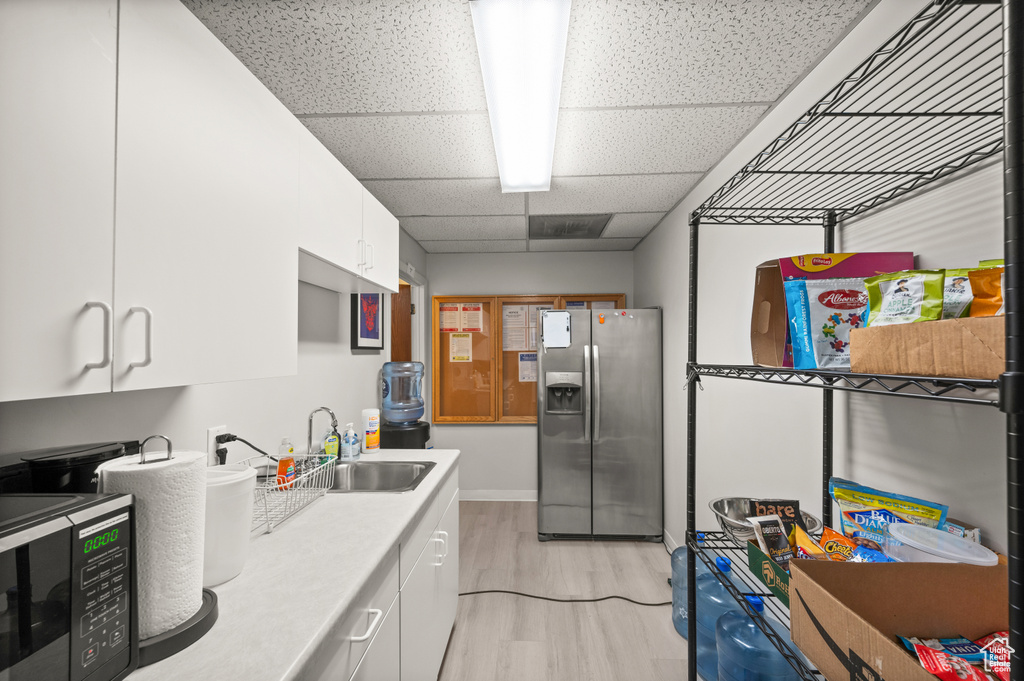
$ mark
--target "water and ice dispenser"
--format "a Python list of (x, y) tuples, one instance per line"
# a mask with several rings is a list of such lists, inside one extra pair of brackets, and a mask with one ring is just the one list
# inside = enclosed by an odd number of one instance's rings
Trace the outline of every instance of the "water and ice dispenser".
[(583, 372), (545, 372), (546, 402), (545, 413), (560, 414), (579, 414), (583, 412)]

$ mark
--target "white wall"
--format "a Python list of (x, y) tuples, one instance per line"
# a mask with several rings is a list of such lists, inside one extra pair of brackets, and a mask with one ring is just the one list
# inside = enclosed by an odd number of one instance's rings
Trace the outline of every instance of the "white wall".
[[(350, 350), (350, 297), (300, 282), (299, 289), (298, 376), (174, 388), (16, 402), (0, 403), (0, 454), (43, 447), (121, 439), (141, 439), (152, 434), (167, 434), (177, 450), (206, 450), (206, 428), (219, 425), (275, 454), (282, 437), (290, 437), (298, 452), (305, 449), (307, 421), (310, 411), (319, 405), (333, 408), (342, 425), (350, 421), (357, 423), (363, 408), (376, 404), (377, 375), (384, 357), (379, 352)], [(230, 462), (255, 454), (239, 442), (228, 445)], [(313, 434), (322, 434), (328, 423), (327, 415), (318, 415)]]
[[(631, 252), (586, 252), (578, 253), (440, 254), (427, 256), (427, 267), (432, 295), (505, 295), (592, 293), (626, 293), (628, 305), (633, 306), (633, 257)], [(460, 478), (462, 499), (537, 499), (537, 438), (535, 425), (432, 425), (432, 439), (435, 447), (461, 449)]]
[[(686, 525), (686, 395), (684, 390), (687, 338), (688, 242), (688, 215), (875, 49), (883, 39), (914, 16), (928, 0), (883, 0), (777, 105), (768, 112), (753, 130), (719, 163), (635, 250), (635, 306), (660, 305), (665, 308), (665, 507), (666, 541), (671, 548), (684, 540)], [(717, 527), (706, 503), (719, 495), (792, 494), (804, 501), (811, 512), (820, 512), (820, 395), (810, 390), (709, 379), (698, 398), (697, 523), (702, 530)], [(821, 230), (707, 226), (700, 231), (698, 357), (699, 362), (750, 363), (749, 321), (754, 265), (772, 257), (821, 250)]]

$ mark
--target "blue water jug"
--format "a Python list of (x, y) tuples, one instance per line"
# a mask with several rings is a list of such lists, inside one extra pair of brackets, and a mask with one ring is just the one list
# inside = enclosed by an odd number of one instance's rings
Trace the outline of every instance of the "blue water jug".
[(413, 423), (419, 420), (424, 414), (424, 402), (421, 395), (421, 387), (424, 370), (423, 364), (419, 362), (388, 362), (383, 365), (382, 376), (382, 403), (381, 416), (384, 422), (397, 425)]
[[(717, 681), (719, 665), (716, 644), (716, 623), (721, 616), (728, 612), (742, 612), (735, 600), (724, 585), (718, 580), (717, 576), (709, 571), (696, 579), (697, 603), (696, 623), (697, 639), (697, 672), (707, 681)], [(720, 557), (714, 561), (727, 580), (731, 577), (731, 562), (728, 558)]]
[[(688, 638), (687, 599), (687, 557), (688, 551), (686, 546), (680, 546), (672, 552), (671, 560), (672, 572), (672, 621), (677, 632), (684, 638)], [(696, 577), (709, 573), (707, 566), (698, 558), (696, 562)]]
[[(797, 681), (800, 677), (783, 655), (768, 639), (751, 618), (741, 611), (724, 613), (718, 620), (716, 626), (716, 638), (718, 658), (718, 681)], [(770, 617), (762, 615), (764, 619), (784, 641), (790, 641), (790, 634), (785, 625)], [(763, 613), (764, 607), (762, 599), (748, 595), (747, 600), (756, 611)]]

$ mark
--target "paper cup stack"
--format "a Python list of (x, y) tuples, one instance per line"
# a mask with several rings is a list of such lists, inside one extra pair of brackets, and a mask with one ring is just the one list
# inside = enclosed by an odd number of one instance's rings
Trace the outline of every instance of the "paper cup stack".
[(149, 460), (143, 465), (139, 455), (120, 458), (102, 464), (99, 468), (99, 491), (106, 493), (122, 493), (135, 495), (139, 622), (139, 635), (142, 640), (164, 633), (182, 624), (198, 612), (202, 604), (205, 513), (206, 497), (206, 452), (174, 452), (172, 459)]

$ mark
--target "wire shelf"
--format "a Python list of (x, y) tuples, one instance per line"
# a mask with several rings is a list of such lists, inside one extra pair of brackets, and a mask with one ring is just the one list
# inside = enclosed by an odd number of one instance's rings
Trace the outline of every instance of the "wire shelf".
[[(763, 615), (752, 608), (746, 600), (745, 596), (759, 596), (764, 603), (766, 613), (789, 629), (790, 625), (790, 611), (749, 571), (746, 549), (737, 546), (724, 532), (700, 532), (688, 537), (688, 546), (726, 588), (741, 607), (785, 658), (802, 679), (809, 681), (817, 681), (824, 678), (805, 658), (791, 641), (783, 639), (768, 623)], [(732, 564), (730, 579), (726, 579), (715, 563), (717, 557), (727, 557)]]
[(252, 529), (253, 534), (270, 533), (282, 522), (325, 494), (333, 485), (336, 460), (332, 459), (321, 460), (321, 456), (295, 456), (296, 475), (290, 483), (277, 474), (277, 462), (264, 455), (244, 460), (244, 464), (257, 469), (257, 485), (254, 491)]
[(854, 373), (831, 370), (800, 370), (744, 365), (717, 365), (691, 364), (689, 370), (690, 382), (698, 381), (700, 376), (709, 376), (780, 384), (784, 384), (877, 394), (896, 395), (903, 397), (992, 406), (999, 406), (999, 382), (994, 380), (942, 378), (914, 376)]
[(704, 222), (727, 224), (821, 224), (826, 213), (833, 210), (839, 220), (847, 219), (1002, 152), (1003, 146), (1002, 90), (1003, 63), (1001, 6), (997, 3), (936, 2), (927, 7), (696, 209), (692, 215)]

